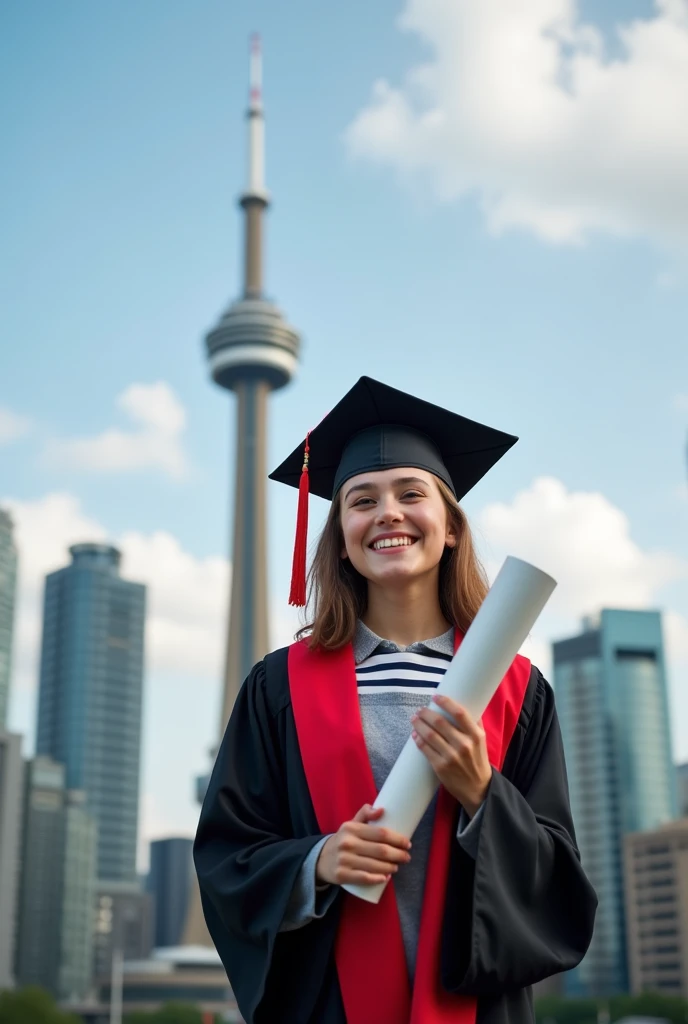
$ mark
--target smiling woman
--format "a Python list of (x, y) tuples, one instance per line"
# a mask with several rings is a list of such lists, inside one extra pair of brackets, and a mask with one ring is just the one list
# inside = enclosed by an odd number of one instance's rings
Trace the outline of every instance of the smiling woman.
[[(308, 490), (333, 501), (310, 573), (311, 618), (294, 645), (268, 655), (253, 669), (240, 692), (222, 743), (202, 811), (194, 852), (206, 919), (246, 1021), (250, 1024), (528, 1024), (533, 1021), (531, 984), (579, 963), (590, 942), (597, 899), (581, 867), (570, 814), (563, 753), (552, 691), (537, 669), (519, 655), (511, 665), (481, 723), (455, 702), (439, 696), (428, 703), (488, 590), (459, 501), (517, 439), (364, 377), (277, 470), (272, 477), (300, 489), (292, 594), (306, 594), (305, 563)], [(384, 810), (371, 805), (410, 734), (432, 767), (441, 788), (412, 838), (384, 828)], [(341, 887), (389, 883), (379, 904), (362, 902)]]
[[(318, 546), (310, 575), (313, 621), (300, 632), (301, 637), (310, 634), (314, 644), (333, 651), (352, 641), (358, 621), (367, 613), (366, 621), (378, 635), (405, 645), (409, 641), (399, 632), (403, 627), (397, 606), (413, 607), (411, 633), (423, 632), (424, 636), (440, 635), (452, 622), (464, 634), (487, 592), (487, 578), (476, 556), (468, 522), (451, 489), (442, 480), (423, 470), (414, 470), (410, 477), (395, 469), (351, 478), (338, 499), (333, 502)], [(390, 602), (382, 596), (389, 586), (396, 592), (396, 609), (389, 623), (377, 621)], [(438, 597), (442, 622), (422, 621), (435, 610)]]

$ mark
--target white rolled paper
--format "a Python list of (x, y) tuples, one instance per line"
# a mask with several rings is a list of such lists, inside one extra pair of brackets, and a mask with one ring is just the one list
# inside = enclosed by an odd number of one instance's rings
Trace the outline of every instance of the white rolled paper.
[[(529, 563), (509, 556), (503, 565), (436, 691), (460, 703), (475, 718), (482, 716), (520, 648), (556, 586), (556, 581)], [(384, 816), (376, 823), (411, 838), (440, 784), (428, 761), (410, 736), (388, 776), (375, 802), (376, 807), (384, 807)], [(382, 883), (374, 885), (344, 885), (347, 891), (371, 903), (378, 903), (386, 886)], [(433, 709), (442, 713), (438, 705)]]

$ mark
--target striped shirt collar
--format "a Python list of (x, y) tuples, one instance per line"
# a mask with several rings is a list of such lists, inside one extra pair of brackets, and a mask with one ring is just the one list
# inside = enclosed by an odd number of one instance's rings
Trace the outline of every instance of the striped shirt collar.
[(440, 636), (423, 641), (418, 641), (404, 648), (391, 641), (381, 638), (366, 626), (362, 621), (358, 620), (353, 641), (354, 660), (357, 665), (373, 655), (376, 651), (384, 652), (437, 653), (453, 656), (454, 652), (454, 631), (453, 627)]

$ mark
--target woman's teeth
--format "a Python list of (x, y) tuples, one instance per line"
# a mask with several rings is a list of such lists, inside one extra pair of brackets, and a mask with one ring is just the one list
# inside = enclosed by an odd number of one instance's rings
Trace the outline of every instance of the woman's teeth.
[(372, 545), (373, 550), (379, 550), (385, 548), (404, 546), (409, 546), (414, 543), (415, 538), (405, 537), (398, 537), (394, 538), (388, 538), (375, 541)]

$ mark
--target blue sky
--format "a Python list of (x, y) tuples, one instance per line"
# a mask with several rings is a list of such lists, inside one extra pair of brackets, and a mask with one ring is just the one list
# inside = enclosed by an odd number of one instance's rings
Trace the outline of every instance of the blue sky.
[[(298, 380), (270, 401), (270, 462), (277, 462), (363, 372), (521, 436), (521, 442), (466, 501), (490, 564), (508, 551), (531, 557), (560, 576), (560, 601), (541, 631), (539, 651), (599, 601), (660, 606), (672, 616), (671, 688), (679, 702), (688, 682), (688, 511), (685, 445), (688, 425), (687, 118), (676, 115), (666, 97), (688, 98), (685, 61), (659, 79), (648, 65), (666, 42), (684, 52), (686, 28), (650, 3), (614, 3), (571, 5), (550, 0), (552, 27), (524, 18), (524, 46), (556, 36), (567, 81), (564, 119), (544, 120), (551, 96), (538, 80), (522, 95), (518, 61), (487, 49), (476, 73), (471, 62), (506, 0), (489, 0), (479, 25), (463, 3), (387, 0), (341, 4), (151, 0), (109, 6), (32, 0), (0, 10), (0, 106), (6, 147), (0, 170), (3, 233), (1, 283), (5, 340), (2, 353), (0, 431), (0, 500), (15, 504), (22, 527), (25, 595), (12, 711), (14, 726), (31, 733), (34, 713), (37, 574), (59, 564), (59, 546), (75, 527), (128, 542), (141, 572), (159, 573), (166, 549), (180, 567), (167, 589), (149, 667), (144, 786), (149, 831), (190, 827), (194, 805), (164, 792), (164, 752), (179, 741), (188, 748), (174, 785), (203, 767), (217, 709), (217, 680), (203, 655), (175, 673), (165, 639), (186, 612), (170, 592), (187, 578), (222, 589), (234, 437), (232, 399), (207, 381), (202, 336), (239, 289), (241, 226), (235, 200), (244, 185), (248, 34), (256, 28), (264, 36), (267, 180), (274, 201), (268, 220), (267, 287), (304, 338)], [(270, 484), (270, 543), (275, 642), (283, 641), (295, 497)], [(72, 441), (141, 429), (133, 422), (156, 382), (160, 411), (148, 430), (149, 454), (97, 469)], [(371, 99), (379, 79), (412, 110), (401, 127), (393, 120), (399, 104)], [(548, 512), (535, 530), (536, 507), (550, 510), (560, 551), (548, 567)], [(199, 693), (192, 726), (179, 720), (178, 705)], [(674, 729), (676, 755), (688, 760), (688, 727)], [(440, 110), (439, 127), (428, 129), (415, 103)], [(411, 74), (421, 64), (431, 69), (421, 101)], [(445, 38), (473, 48), (455, 61)], [(204, 647), (203, 623), (193, 608), (195, 644)], [(504, 100), (498, 84), (513, 73), (513, 99)], [(47, 553), (39, 557), (31, 530), (39, 531)], [(488, 118), (476, 113), (494, 88)], [(60, 517), (47, 499), (63, 494)]]

